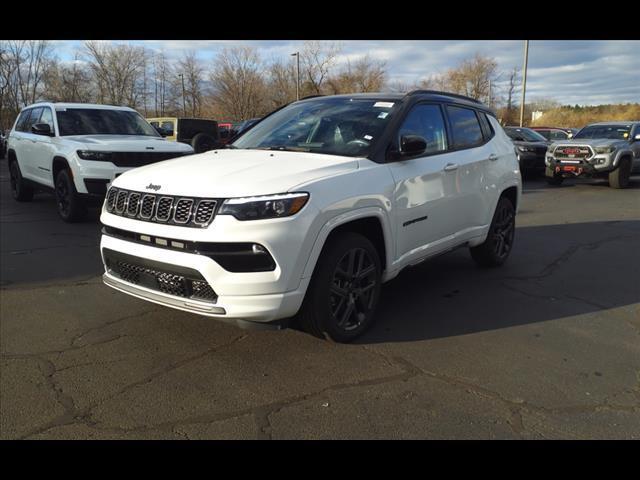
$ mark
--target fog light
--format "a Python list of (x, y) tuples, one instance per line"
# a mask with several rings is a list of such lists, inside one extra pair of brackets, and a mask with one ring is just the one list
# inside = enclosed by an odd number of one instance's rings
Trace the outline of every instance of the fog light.
[(257, 244), (253, 244), (252, 249), (253, 253), (256, 254), (265, 254), (267, 253), (265, 248), (262, 246)]

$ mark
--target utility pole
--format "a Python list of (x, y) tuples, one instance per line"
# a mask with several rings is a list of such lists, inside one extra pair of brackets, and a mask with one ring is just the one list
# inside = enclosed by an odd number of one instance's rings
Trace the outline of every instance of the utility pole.
[(299, 92), (300, 88), (300, 57), (299, 50), (298, 52), (292, 53), (291, 56), (296, 56), (297, 61), (296, 74), (296, 100), (299, 100), (300, 98)]
[(489, 86), (488, 99), (488, 105), (491, 109), (492, 97), (492, 83), (491, 79), (489, 79), (489, 83), (488, 88)]
[(183, 109), (183, 115), (186, 116), (186, 110), (185, 95), (185, 91), (184, 76), (182, 73), (177, 75), (180, 77), (181, 77), (182, 85), (182, 91)]
[(520, 113), (520, 127), (524, 126), (523, 125), (524, 113), (525, 106), (526, 84), (527, 73), (528, 55), (529, 40), (525, 40), (524, 51), (523, 77), (522, 99)]

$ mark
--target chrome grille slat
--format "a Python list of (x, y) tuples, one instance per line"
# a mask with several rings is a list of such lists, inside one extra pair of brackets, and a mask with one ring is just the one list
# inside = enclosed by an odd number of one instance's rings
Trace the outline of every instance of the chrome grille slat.
[(189, 222), (191, 215), (192, 207), (194, 203), (194, 199), (189, 199), (181, 198), (176, 202), (175, 207), (173, 218), (174, 222), (181, 224), (184, 224)]
[(155, 219), (160, 222), (165, 222), (171, 218), (171, 212), (174, 198), (170, 197), (164, 196), (159, 198)]
[(131, 192), (128, 198), (126, 214), (129, 216), (134, 217), (138, 214), (138, 210), (140, 199), (140, 194), (136, 192)]
[(154, 208), (156, 203), (156, 196), (151, 194), (146, 194), (142, 199), (142, 201), (139, 215), (142, 220), (148, 220), (152, 218), (154, 212)]
[(105, 200), (105, 209), (112, 214), (150, 222), (191, 227), (205, 228), (214, 220), (218, 200), (188, 197), (182, 197), (126, 190), (111, 187), (107, 193)]

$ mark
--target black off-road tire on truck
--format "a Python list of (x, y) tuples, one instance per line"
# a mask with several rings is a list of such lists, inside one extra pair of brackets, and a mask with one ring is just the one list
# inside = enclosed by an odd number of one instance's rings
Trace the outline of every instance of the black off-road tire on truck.
[(213, 136), (203, 133), (197, 133), (193, 138), (191, 142), (191, 146), (193, 147), (195, 153), (201, 153), (218, 148), (220, 147), (218, 143)]
[(557, 174), (550, 168), (546, 168), (545, 172), (545, 176), (546, 180), (549, 185), (558, 186), (562, 184), (564, 180), (564, 179), (561, 175)]
[(371, 327), (380, 294), (382, 269), (379, 255), (374, 245), (365, 237), (357, 233), (345, 232), (330, 239), (324, 248), (319, 258), (302, 306), (296, 317), (298, 326), (315, 336), (339, 343), (347, 343), (353, 341)]
[(610, 187), (618, 189), (623, 189), (628, 187), (629, 183), (629, 178), (631, 173), (632, 165), (631, 159), (627, 157), (623, 157), (620, 161), (617, 168), (614, 171), (610, 172), (608, 178)]
[(64, 222), (71, 223), (81, 222), (86, 216), (87, 212), (86, 202), (78, 193), (73, 182), (71, 174), (68, 169), (62, 169), (56, 175), (54, 188), (58, 213)]
[(478, 265), (485, 267), (496, 267), (502, 265), (507, 259), (512, 249), (515, 231), (515, 209), (512, 203), (508, 198), (503, 196), (499, 199), (485, 242), (477, 246), (469, 248), (471, 255)]
[(22, 176), (17, 159), (16, 161), (15, 157), (9, 160), (10, 182), (12, 196), (16, 201), (23, 202), (28, 202), (32, 200), (34, 195), (34, 190), (32, 186), (28, 184)]

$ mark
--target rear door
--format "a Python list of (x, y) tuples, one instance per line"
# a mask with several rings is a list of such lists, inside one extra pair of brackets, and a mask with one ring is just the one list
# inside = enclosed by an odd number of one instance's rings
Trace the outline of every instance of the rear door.
[(496, 184), (498, 179), (495, 166), (499, 164), (499, 153), (494, 152), (490, 142), (493, 137), (493, 130), (483, 113), (471, 108), (455, 105), (447, 105), (446, 110), (450, 128), (453, 153), (453, 163), (457, 168), (449, 172), (455, 193), (455, 231), (463, 236), (486, 223), (486, 213), (489, 208), (487, 189)]
[(16, 153), (18, 157), (21, 171), (24, 177), (35, 181), (39, 180), (37, 165), (36, 154), (37, 148), (36, 144), (38, 135), (32, 134), (31, 128), (39, 119), (42, 112), (42, 107), (36, 107), (29, 110), (30, 114), (20, 126), (20, 134), (19, 149)]

